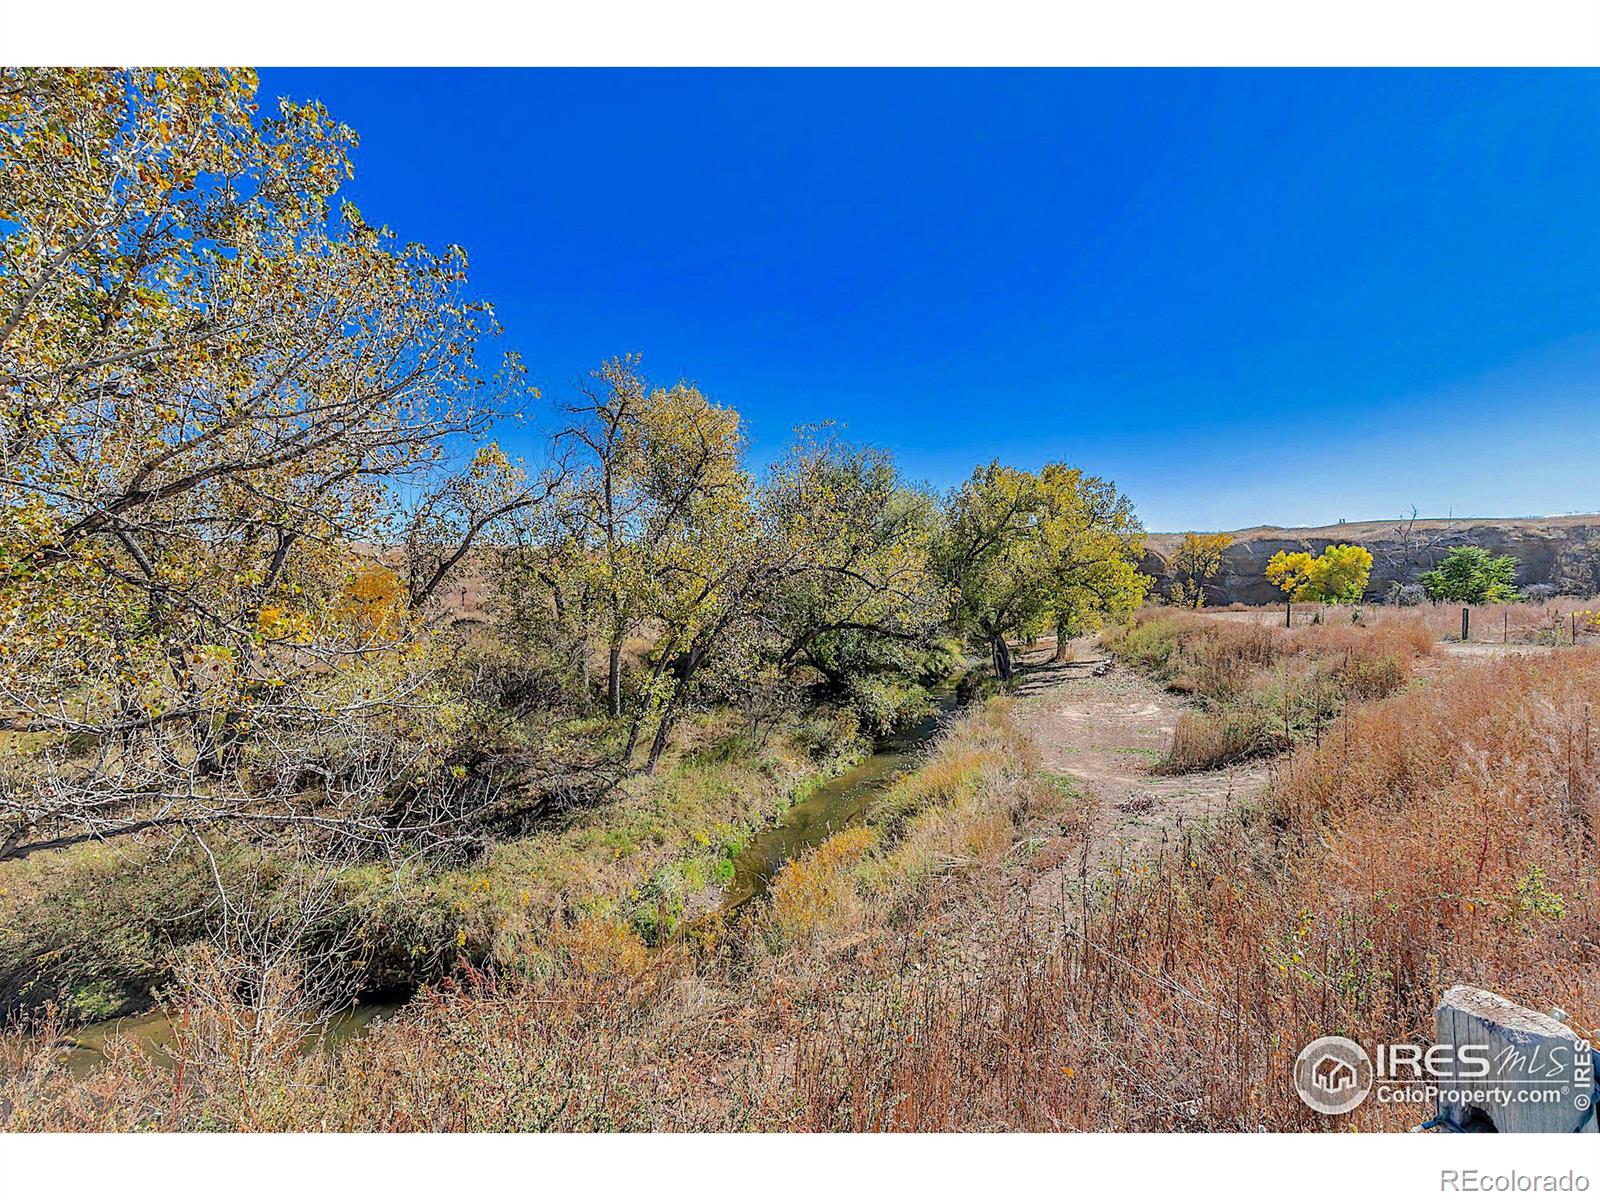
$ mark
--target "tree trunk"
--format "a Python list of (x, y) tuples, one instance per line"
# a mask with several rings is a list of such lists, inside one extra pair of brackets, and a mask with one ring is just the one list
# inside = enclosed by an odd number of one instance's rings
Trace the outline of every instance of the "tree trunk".
[(695, 665), (691, 662), (686, 664), (660, 717), (644, 769), (645, 774), (652, 774), (669, 741), (670, 733), (675, 721), (679, 708), (681, 699), (686, 692), (690, 675), (693, 671)]
[(644, 769), (646, 775), (653, 773), (667, 745), (676, 715), (675, 700), (670, 702), (660, 718)]
[(627, 741), (620, 757), (621, 766), (624, 771), (630, 770), (633, 756), (637, 745), (643, 718), (642, 713), (636, 713), (630, 725)]
[(1056, 631), (1056, 646), (1053, 661), (1057, 663), (1065, 663), (1071, 661), (1073, 656), (1070, 648), (1071, 636), (1068, 623), (1064, 621), (1058, 621)]
[(609, 648), (607, 698), (608, 712), (611, 717), (616, 718), (622, 716), (621, 675), (621, 666), (622, 638), (619, 634), (613, 636)]
[[(634, 716), (631, 722), (627, 742), (621, 757), (621, 762), (625, 770), (631, 766), (632, 758), (637, 745), (645, 713), (643, 706), (636, 705)], [(661, 652), (643, 691), (644, 695), (654, 695), (657, 684), (669, 663), (673, 661), (676, 644), (675, 636)], [(675, 703), (683, 686), (682, 678), (675, 688), (669, 704)]]
[(1011, 653), (1003, 635), (995, 635), (991, 640), (993, 660), (996, 676), (1002, 683), (1009, 684), (1013, 676)]
[[(588, 715), (592, 710), (593, 703), (592, 684), (592, 673), (589, 658), (589, 635), (587, 627), (580, 621), (576, 623), (578, 632), (573, 640), (572, 651), (580, 682), (580, 706), (583, 714)], [(558, 624), (564, 626), (569, 626), (566, 601), (562, 589), (553, 582), (549, 583)]]
[(589, 653), (590, 645), (588, 635), (586, 631), (578, 637), (576, 649), (580, 679), (582, 712), (586, 715), (592, 711), (593, 697), (592, 673)]

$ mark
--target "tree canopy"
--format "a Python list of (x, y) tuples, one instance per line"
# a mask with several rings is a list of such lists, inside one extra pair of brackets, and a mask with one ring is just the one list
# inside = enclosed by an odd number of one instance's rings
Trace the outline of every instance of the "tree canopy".
[(1370, 576), (1373, 560), (1371, 553), (1360, 545), (1337, 544), (1327, 546), (1320, 555), (1314, 557), (1306, 551), (1279, 551), (1269, 560), (1265, 574), (1291, 601), (1305, 601), (1332, 604), (1357, 603), (1364, 595)]
[(1429, 597), (1436, 600), (1465, 604), (1485, 604), (1506, 603), (1516, 599), (1517, 560), (1510, 556), (1494, 556), (1480, 546), (1460, 546), (1451, 550), (1437, 568), (1423, 573), (1420, 579)]
[(1233, 538), (1227, 533), (1205, 534), (1190, 532), (1184, 534), (1181, 544), (1174, 553), (1171, 566), (1176, 579), (1172, 597), (1175, 603), (1200, 609), (1205, 604), (1206, 586), (1222, 569), (1224, 552), (1232, 545)]
[(939, 567), (953, 594), (953, 621), (957, 629), (989, 648), (997, 677), (1009, 681), (1013, 671), (1008, 639), (1021, 632), (1041, 630), (1054, 620), (1061, 635), (1093, 627), (1109, 614), (1131, 610), (1143, 600), (1149, 579), (1137, 570), (1143, 535), (1129, 502), (1111, 483), (1062, 464), (1049, 464), (1036, 475), (994, 462), (980, 468), (948, 499), (945, 531), (939, 551)]
[[(490, 308), (467, 294), (464, 253), (401, 243), (340, 198), (356, 136), (315, 104), (280, 103), (272, 116), (258, 113), (250, 71), (6, 69), (0, 76), (0, 142), (6, 164), (0, 214), (0, 698), (9, 730), (71, 734), (104, 747), (97, 757), (6, 784), (0, 853), (21, 851), (36, 832), (72, 816), (85, 837), (129, 827), (198, 830), (221, 818), (330, 827), (348, 819), (370, 836), (408, 823), (368, 818), (395, 778), (414, 774), (428, 751), (377, 719), (385, 703), (406, 710), (425, 688), (425, 664), (403, 654), (464, 548), (495, 521), (549, 493), (488, 445), (463, 472), (452, 471), (452, 442), (483, 437), (494, 410), (525, 390), (514, 358), (492, 374), (479, 368), (478, 349), (497, 332)], [(397, 566), (407, 585), (377, 623), (347, 618), (373, 579), (363, 546), (409, 547)], [(329, 781), (316, 813), (307, 812), (296, 784), (310, 771)]]

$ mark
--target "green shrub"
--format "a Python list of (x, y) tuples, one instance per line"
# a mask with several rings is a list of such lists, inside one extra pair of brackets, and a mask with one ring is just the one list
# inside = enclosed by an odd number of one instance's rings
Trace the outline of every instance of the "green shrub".
[(1451, 550), (1437, 568), (1424, 573), (1420, 579), (1430, 598), (1459, 604), (1484, 604), (1507, 603), (1516, 599), (1515, 581), (1519, 563), (1512, 556), (1492, 556), (1486, 549), (1476, 546), (1460, 546)]
[(847, 694), (847, 703), (856, 716), (861, 732), (874, 739), (879, 739), (910, 726), (934, 710), (928, 690), (918, 684), (897, 676), (867, 676), (851, 679)]

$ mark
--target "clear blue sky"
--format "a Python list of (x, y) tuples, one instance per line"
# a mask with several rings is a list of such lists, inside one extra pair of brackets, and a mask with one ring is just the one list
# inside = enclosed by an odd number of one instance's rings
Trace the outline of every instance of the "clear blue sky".
[(477, 291), (490, 300), (548, 398), (558, 398), (604, 356), (639, 350), (652, 377), (688, 377), (747, 416), (758, 462), (772, 458), (795, 424), (832, 417), (858, 439), (891, 447), (906, 474), (945, 488), (993, 456), (1025, 467), (1061, 458), (1118, 481), (1152, 529), (1227, 528), (1391, 516), (1415, 504), (1427, 514), (1526, 515), (1600, 508), (1600, 72), (1162, 71), (264, 71), (262, 95), (320, 99), (361, 134), (353, 199), (404, 238), (466, 246)]

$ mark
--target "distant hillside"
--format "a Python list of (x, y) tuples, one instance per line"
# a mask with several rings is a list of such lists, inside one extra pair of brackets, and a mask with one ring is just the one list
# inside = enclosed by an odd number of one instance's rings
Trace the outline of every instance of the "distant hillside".
[[(1264, 577), (1266, 562), (1280, 550), (1305, 550), (1318, 555), (1329, 543), (1354, 542), (1369, 548), (1375, 561), (1368, 598), (1382, 598), (1392, 581), (1415, 582), (1455, 545), (1475, 544), (1519, 560), (1518, 584), (1548, 583), (1569, 594), (1600, 594), (1600, 513), (1538, 518), (1468, 518), (1368, 521), (1302, 528), (1260, 526), (1231, 532), (1234, 542), (1225, 555), (1223, 573), (1207, 587), (1209, 603), (1272, 603), (1282, 597)], [(1173, 582), (1167, 562), (1182, 539), (1182, 533), (1151, 533), (1142, 569), (1156, 578), (1158, 589), (1165, 595)]]

